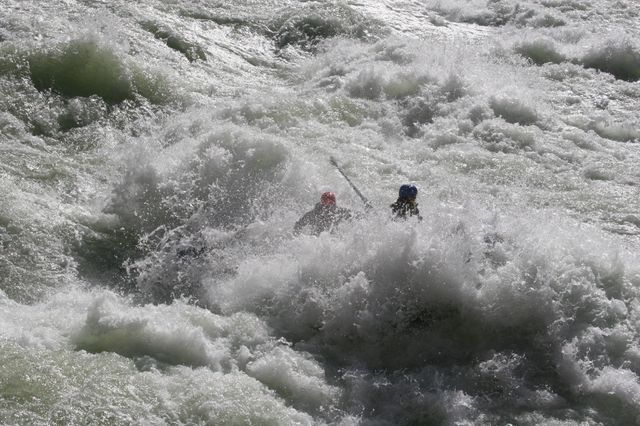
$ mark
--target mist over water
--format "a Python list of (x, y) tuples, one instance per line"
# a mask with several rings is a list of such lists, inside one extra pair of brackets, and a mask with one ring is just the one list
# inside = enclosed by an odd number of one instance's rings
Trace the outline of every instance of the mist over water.
[[(628, 425), (640, 423), (640, 209), (639, 195), (640, 11), (634, 1), (496, 1), (228, 2), (147, 0), (139, 2), (85, 0), (33, 1), (4, 0), (0, 13), (0, 423), (14, 425), (77, 424), (468, 425)], [(318, 201), (322, 191), (335, 191), (339, 205), (353, 210), (356, 218), (320, 235), (293, 234), (293, 224)], [(402, 183), (416, 184), (422, 220), (393, 221), (389, 207)], [(332, 156), (374, 206), (369, 210), (328, 160)]]

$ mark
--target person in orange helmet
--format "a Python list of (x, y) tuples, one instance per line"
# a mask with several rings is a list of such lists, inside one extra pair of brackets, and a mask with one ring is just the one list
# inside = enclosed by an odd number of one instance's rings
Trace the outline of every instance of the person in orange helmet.
[(348, 209), (337, 206), (335, 193), (331, 192), (324, 192), (321, 196), (320, 201), (312, 210), (304, 214), (294, 225), (294, 233), (299, 234), (305, 227), (309, 227), (312, 234), (317, 235), (324, 231), (331, 231), (338, 224), (343, 221), (353, 217), (352, 212)]

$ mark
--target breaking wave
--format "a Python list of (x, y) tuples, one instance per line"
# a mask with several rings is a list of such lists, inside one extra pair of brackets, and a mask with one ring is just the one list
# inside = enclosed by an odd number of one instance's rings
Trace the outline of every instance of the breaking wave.
[(595, 69), (612, 74), (615, 78), (627, 81), (634, 82), (640, 80), (640, 49), (632, 43), (628, 42), (619, 43), (611, 42), (603, 46), (594, 48), (581, 59), (581, 63), (586, 67)]

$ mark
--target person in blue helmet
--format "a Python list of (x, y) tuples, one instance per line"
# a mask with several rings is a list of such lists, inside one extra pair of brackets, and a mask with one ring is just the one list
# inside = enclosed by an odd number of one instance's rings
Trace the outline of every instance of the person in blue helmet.
[(392, 212), (396, 217), (405, 219), (408, 217), (416, 216), (419, 220), (423, 220), (419, 213), (418, 204), (416, 201), (418, 190), (414, 185), (408, 184), (402, 184), (399, 190), (399, 196), (396, 202), (391, 205)]
[(320, 202), (316, 204), (315, 208), (302, 216), (294, 225), (294, 234), (298, 234), (306, 227), (310, 227), (310, 232), (314, 235), (318, 235), (324, 231), (332, 231), (336, 225), (345, 220), (352, 218), (353, 214), (350, 210), (336, 206), (336, 195), (332, 192), (326, 192), (321, 195)]

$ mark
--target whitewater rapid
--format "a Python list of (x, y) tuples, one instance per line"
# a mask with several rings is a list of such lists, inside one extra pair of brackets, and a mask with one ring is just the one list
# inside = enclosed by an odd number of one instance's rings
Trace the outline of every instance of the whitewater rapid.
[[(0, 10), (0, 423), (10, 425), (86, 424), (329, 425), (640, 425), (640, 151), (640, 19), (636, 0), (424, 1), (266, 1), (146, 0), (139, 2), (88, 0), (3, 0)], [(338, 202), (357, 216), (330, 233), (293, 235), (292, 226), (326, 191), (336, 192)], [(393, 221), (389, 209), (402, 183), (416, 184), (422, 220)], [(333, 156), (374, 207), (370, 210), (328, 160)]]

